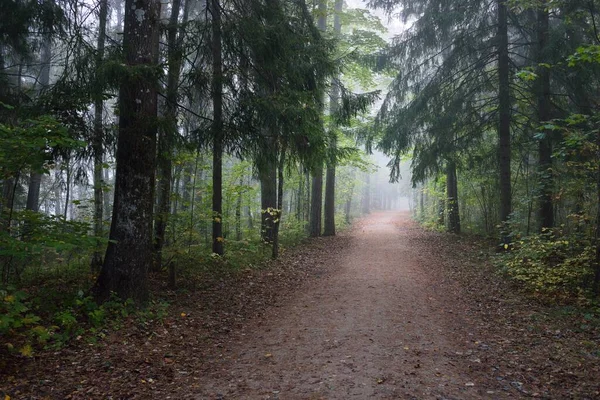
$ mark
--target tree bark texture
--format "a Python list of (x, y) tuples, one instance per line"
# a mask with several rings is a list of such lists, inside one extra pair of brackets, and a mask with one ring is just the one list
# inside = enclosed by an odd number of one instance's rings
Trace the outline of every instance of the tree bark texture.
[[(310, 213), (309, 234), (312, 237), (316, 237), (321, 236), (322, 232), (323, 190), (323, 168), (320, 167), (315, 169), (312, 174), (311, 203)], [(325, 32), (327, 27), (327, 0), (319, 0), (318, 7), (318, 13), (317, 26), (320, 32)]]
[(112, 292), (121, 298), (131, 298), (140, 303), (147, 301), (147, 274), (152, 262), (152, 234), (156, 157), (157, 111), (157, 80), (160, 2), (156, 0), (127, 0), (125, 6), (124, 36), (123, 43), (126, 65), (135, 72), (136, 78), (124, 80), (121, 85), (119, 97), (119, 133), (116, 158), (117, 166), (113, 212), (109, 243), (102, 269), (94, 290), (96, 300), (103, 301), (109, 299)]
[[(324, 230), (323, 234), (326, 236), (333, 236), (336, 234), (335, 225), (335, 195), (336, 173), (336, 162), (333, 158), (328, 164), (326, 170), (325, 206), (324, 207)], [(330, 114), (335, 114), (339, 107), (340, 90), (339, 83), (339, 75), (332, 79), (331, 95), (330, 96)], [(343, 8), (343, 0), (335, 0), (334, 11), (334, 35), (338, 38), (341, 34), (341, 15)], [(334, 151), (337, 146), (337, 141), (335, 137), (331, 144)]]
[(448, 209), (448, 231), (457, 234), (461, 232), (458, 195), (458, 187), (456, 165), (452, 160), (447, 163), (447, 198), (446, 202)]
[[(94, 234), (97, 238), (103, 236), (103, 202), (104, 198), (103, 193), (103, 188), (105, 184), (103, 177), (103, 163), (104, 151), (103, 144), (104, 140), (103, 121), (103, 105), (102, 88), (99, 82), (97, 82), (94, 105), (94, 116), (92, 148), (93, 152), (94, 182)], [(105, 47), (106, 27), (108, 11), (108, 0), (101, 0), (99, 14), (99, 29), (97, 43), (96, 66), (97, 75), (104, 58)], [(100, 271), (102, 264), (102, 242), (98, 241), (91, 260), (91, 269), (92, 273)]]
[(261, 188), (261, 237), (264, 243), (272, 244), (274, 240), (274, 212), (277, 208), (277, 170), (275, 162), (266, 162), (259, 166), (259, 177)]
[(213, 174), (212, 181), (213, 185), (212, 202), (212, 252), (219, 255), (224, 255), (222, 213), (222, 205), (223, 201), (222, 194), (223, 166), (224, 139), (223, 124), (223, 91), (222, 74), (221, 9), (219, 0), (209, 0), (209, 11), (212, 17), (212, 59), (213, 75), (211, 84), (212, 88), (213, 112), (213, 122), (212, 126), (213, 144)]
[[(553, 194), (552, 142), (552, 132), (549, 130), (543, 130), (544, 136), (540, 139), (538, 147), (540, 196), (539, 197), (539, 213), (541, 229), (554, 227), (554, 211), (552, 198)], [(538, 120), (540, 124), (543, 124), (551, 119), (550, 86), (550, 72), (549, 68), (543, 65), (539, 65), (537, 82), (538, 86)], [(537, 13), (538, 37), (538, 63), (545, 63), (549, 31), (549, 13), (545, 5), (541, 5)]]
[(507, 222), (512, 211), (511, 196), (511, 134), (510, 130), (511, 116), (510, 87), (510, 65), (508, 43), (508, 15), (507, 0), (497, 0), (498, 12), (498, 21), (497, 42), (498, 64), (499, 89), (498, 96), (499, 104), (498, 108), (499, 116), (498, 130), (499, 146), (498, 154), (500, 175), (500, 218), (501, 222)]
[(309, 227), (309, 235), (312, 237), (316, 237), (321, 236), (322, 228), (322, 212), (323, 190), (323, 172), (322, 168), (320, 168), (314, 172), (312, 177), (311, 194), (310, 220)]

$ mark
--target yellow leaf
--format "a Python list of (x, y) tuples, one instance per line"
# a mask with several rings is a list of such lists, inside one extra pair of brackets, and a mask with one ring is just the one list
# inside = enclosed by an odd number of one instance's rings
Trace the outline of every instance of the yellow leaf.
[(187, 314), (183, 312), (180, 314), (182, 318), (183, 318), (187, 316)]
[(14, 302), (15, 298), (13, 297), (15, 296), (9, 295), (4, 298), (5, 302), (10, 303)]
[(218, 237), (215, 239), (219, 242), (224, 242), (224, 238), (222, 237)]
[(5, 395), (4, 400), (11, 400), (11, 397), (9, 395)]
[(272, 357), (272, 354), (271, 353), (267, 353), (266, 352), (265, 357), (268, 358)]
[(509, 245), (508, 244), (504, 244), (504, 249), (508, 249), (509, 247)]
[(32, 345), (27, 344), (21, 348), (20, 351), (21, 355), (25, 356), (26, 357), (32, 357), (33, 355), (33, 350), (31, 346)]

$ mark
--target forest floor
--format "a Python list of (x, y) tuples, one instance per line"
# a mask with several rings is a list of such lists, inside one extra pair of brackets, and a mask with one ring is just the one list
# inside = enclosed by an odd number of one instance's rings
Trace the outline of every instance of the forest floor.
[(130, 322), (97, 344), (76, 343), (58, 351), (41, 353), (32, 359), (23, 360), (0, 374), (0, 391), (16, 399), (349, 399), (498, 399), (535, 397), (551, 399), (571, 398), (586, 399), (600, 398), (600, 333), (579, 314), (564, 312), (565, 308), (542, 303), (521, 293), (518, 289), (493, 272), (489, 262), (489, 248), (471, 238), (426, 231), (414, 224), (407, 213), (379, 212), (360, 220), (348, 231), (337, 236), (310, 240), (264, 268), (221, 274), (216, 278), (186, 283), (187, 289), (167, 293), (171, 305), (168, 316), (159, 323), (147, 325)]

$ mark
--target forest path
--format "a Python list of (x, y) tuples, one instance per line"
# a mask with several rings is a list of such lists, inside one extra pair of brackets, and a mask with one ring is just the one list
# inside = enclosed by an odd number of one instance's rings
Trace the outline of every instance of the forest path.
[(298, 293), (239, 332), (209, 365), (195, 386), (201, 390), (197, 398), (204, 399), (425, 399), (516, 398), (519, 392), (499, 389), (498, 382), (488, 380), (481, 364), (472, 349), (484, 346), (470, 329), (471, 323), (462, 316), (468, 312), (461, 310), (460, 292), (435, 272), (442, 256), (422, 242), (411, 240), (414, 236), (428, 234), (411, 221), (408, 213), (378, 212), (362, 220), (349, 232), (350, 247), (333, 257), (335, 265), (327, 266), (330, 273), (305, 287)]

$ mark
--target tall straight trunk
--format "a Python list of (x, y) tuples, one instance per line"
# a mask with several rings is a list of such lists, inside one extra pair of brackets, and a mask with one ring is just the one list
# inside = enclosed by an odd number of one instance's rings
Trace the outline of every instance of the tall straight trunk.
[(370, 179), (371, 177), (369, 173), (366, 173), (366, 181), (365, 186), (363, 191), (362, 204), (362, 213), (366, 215), (370, 213)]
[(350, 224), (351, 220), (352, 200), (353, 200), (354, 192), (354, 188), (355, 186), (353, 182), (350, 187), (350, 192), (345, 205), (345, 220), (346, 224)]
[(423, 186), (422, 184), (419, 190), (419, 218), (420, 220), (424, 220), (425, 216), (425, 191)]
[(309, 225), (309, 235), (312, 237), (316, 237), (321, 236), (321, 232), (322, 228), (321, 224), (322, 218), (323, 186), (323, 169), (319, 168), (314, 173), (312, 177), (311, 194), (310, 220)]
[[(600, 295), (600, 164), (598, 164), (597, 177), (597, 205), (596, 228), (595, 234), (596, 246), (595, 272), (594, 276), (593, 289), (597, 297)], [(600, 159), (600, 130), (597, 131), (596, 143), (598, 151), (597, 155)]]
[[(322, 230), (322, 219), (323, 197), (323, 167), (321, 166), (312, 171), (311, 205), (310, 210), (309, 235), (312, 237), (316, 237), (321, 236)], [(319, 0), (318, 9), (318, 14), (317, 27), (322, 32), (326, 32), (327, 18), (327, 0)]]
[[(104, 156), (103, 141), (104, 134), (103, 129), (103, 103), (102, 88), (99, 81), (97, 84), (94, 105), (94, 133), (92, 142), (94, 170), (94, 234), (97, 238), (103, 236), (103, 202), (104, 198), (103, 193), (104, 182), (103, 175), (103, 160)], [(97, 43), (96, 66), (97, 75), (104, 58), (106, 27), (108, 11), (108, 0), (100, 0), (99, 21), (99, 29)], [(98, 240), (95, 247), (91, 262), (91, 271), (94, 273), (100, 271), (102, 264), (102, 252), (103, 246), (102, 241)]]
[(242, 185), (243, 185), (244, 177), (242, 176), (239, 181), (240, 190), (238, 191), (237, 195), (235, 213), (235, 232), (237, 242), (242, 240), (242, 230), (241, 223), (242, 207), (243, 193), (241, 189)]
[(276, 162), (265, 162), (259, 166), (259, 177), (261, 189), (261, 237), (264, 243), (273, 244), (275, 234), (274, 229), (275, 211), (277, 208), (277, 166)]
[[(147, 280), (148, 269), (152, 262), (152, 232), (156, 160), (157, 112), (157, 80), (150, 75), (142, 79), (125, 80), (121, 84), (119, 98), (119, 133), (116, 158), (117, 167), (113, 210), (110, 239), (103, 266), (93, 291), (97, 300), (106, 301), (113, 292), (121, 298), (131, 298), (135, 301), (143, 303), (148, 299)], [(145, 71), (158, 68), (158, 57), (160, 0), (126, 0), (125, 13), (123, 47), (126, 65), (133, 71)]]
[[(324, 211), (324, 230), (323, 234), (326, 236), (333, 236), (336, 234), (335, 227), (335, 194), (336, 172), (336, 163), (335, 159), (331, 159), (327, 165), (326, 174), (325, 202)], [(330, 96), (330, 114), (336, 114), (339, 107), (340, 90), (339, 79), (339, 75), (332, 79), (331, 95)], [(341, 34), (341, 14), (343, 10), (343, 0), (335, 0), (334, 9), (334, 35), (338, 38)], [(337, 141), (334, 136), (331, 146), (334, 151), (337, 147)]]
[(223, 95), (222, 68), (221, 17), (220, 0), (209, 0), (209, 11), (212, 17), (212, 59), (213, 75), (211, 84), (212, 88), (213, 112), (213, 122), (212, 126), (213, 144), (213, 174), (212, 181), (213, 185), (212, 202), (212, 252), (219, 255), (224, 255), (223, 237), (222, 210), (223, 199), (222, 194), (223, 164), (222, 160), (224, 148), (223, 125)]
[[(41, 52), (41, 66), (39, 79), (40, 89), (42, 90), (48, 88), (50, 84), (50, 72), (52, 52), (52, 39), (47, 35), (43, 38), (43, 42)], [(38, 171), (32, 171), (30, 176), (27, 199), (26, 206), (26, 210), (37, 212), (39, 211), (39, 202), (42, 173)], [(19, 76), (18, 80), (20, 86), (21, 77)]]
[(192, 190), (191, 186), (193, 170), (193, 164), (190, 163), (185, 166), (183, 173), (183, 179), (182, 188), (183, 192), (182, 197), (182, 204), (181, 209), (186, 212), (189, 208), (191, 199), (191, 190)]
[(304, 183), (302, 177), (302, 173), (303, 172), (299, 171), (299, 176), (297, 192), (296, 197), (296, 217), (297, 221), (301, 221), (303, 218), (303, 213)]
[[(539, 207), (539, 213), (541, 229), (554, 227), (554, 214), (552, 197), (553, 189), (552, 148), (552, 132), (549, 130), (544, 130), (544, 137), (540, 139), (538, 147), (539, 165), (539, 182), (540, 186)], [(541, 125), (551, 119), (550, 84), (550, 69), (540, 64), (537, 71), (538, 75), (537, 83), (538, 87), (538, 120)], [(546, 57), (547, 45), (549, 37), (549, 13), (544, 3), (537, 11), (538, 41), (538, 64), (546, 63)]]
[(458, 195), (458, 187), (456, 165), (455, 161), (449, 161), (447, 164), (447, 198), (446, 202), (448, 210), (448, 231), (457, 234), (461, 232)]
[[(168, 68), (164, 119), (166, 123), (163, 129), (159, 129), (157, 160), (158, 187), (157, 192), (157, 213), (154, 228), (154, 259), (153, 268), (159, 271), (162, 267), (162, 254), (171, 205), (172, 160), (174, 148), (174, 141), (178, 130), (177, 115), (177, 109), (178, 87), (182, 61), (181, 39), (184, 32), (178, 33), (178, 26), (181, 0), (173, 0), (171, 13), (167, 30), (167, 58)], [(184, 24), (188, 13), (184, 12)]]
[(277, 184), (277, 208), (274, 216), (273, 227), (274, 234), (273, 235), (272, 258), (274, 259), (278, 258), (279, 252), (279, 230), (283, 214), (284, 176), (285, 153), (286, 151), (285, 145), (282, 145), (279, 151), (279, 158), (277, 164), (277, 171), (278, 175)]
[(498, 22), (497, 41), (499, 88), (498, 94), (499, 104), (498, 108), (499, 116), (498, 130), (499, 146), (498, 154), (500, 175), (500, 217), (502, 223), (508, 220), (512, 210), (511, 197), (511, 134), (510, 130), (511, 116), (510, 91), (510, 65), (508, 43), (508, 15), (507, 0), (497, 0), (498, 10)]
[(55, 199), (54, 204), (54, 215), (57, 216), (63, 215), (60, 207), (61, 199), (61, 194), (60, 183), (62, 179), (62, 170), (58, 163), (57, 163), (55, 167), (54, 195)]
[(71, 181), (72, 169), (70, 163), (70, 159), (66, 159), (66, 180), (65, 185), (66, 191), (65, 196), (64, 209), (63, 216), (66, 221), (68, 216), (69, 205), (71, 201)]
[(305, 226), (308, 230), (310, 218), (311, 200), (311, 182), (312, 180), (309, 172), (307, 171), (305, 174), (305, 193), (306, 193), (303, 208), (304, 206), (304, 218)]
[(103, 197), (103, 219), (109, 219), (111, 216), (111, 197), (112, 191), (109, 187), (109, 183), (111, 179), (111, 174), (108, 168), (104, 168), (103, 171), (103, 177), (104, 185), (102, 193)]
[(446, 200), (445, 198), (441, 198), (439, 199), (438, 208), (438, 225), (443, 226), (441, 227), (445, 226), (445, 220), (446, 204)]

